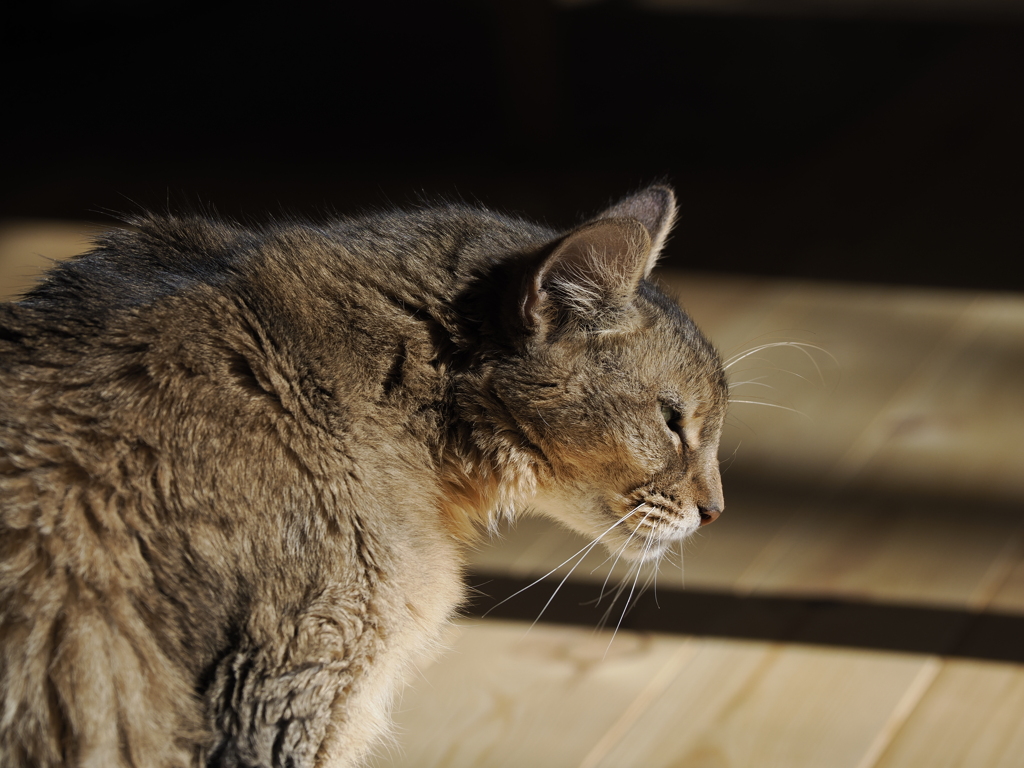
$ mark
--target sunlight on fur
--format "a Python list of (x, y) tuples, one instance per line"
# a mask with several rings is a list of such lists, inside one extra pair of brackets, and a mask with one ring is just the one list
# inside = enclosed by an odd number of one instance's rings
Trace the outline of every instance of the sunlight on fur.
[[(96, 239), (93, 250), (56, 266), (18, 301), (0, 304), (0, 624), (0, 764), (7, 768), (64, 766), (358, 766), (387, 739), (395, 697), (415, 660), (434, 651), (466, 597), (463, 573), (470, 548), (505, 520), (543, 514), (588, 538), (561, 584), (599, 544), (629, 571), (618, 587), (598, 590), (616, 626), (655, 573), (650, 568), (682, 544), (725, 510), (717, 452), (730, 395), (721, 358), (693, 321), (649, 279), (677, 213), (673, 190), (653, 185), (565, 232), (460, 203), (387, 211), (318, 223), (276, 222), (255, 228), (193, 214), (145, 214)], [(773, 345), (768, 343), (729, 361), (729, 366)]]

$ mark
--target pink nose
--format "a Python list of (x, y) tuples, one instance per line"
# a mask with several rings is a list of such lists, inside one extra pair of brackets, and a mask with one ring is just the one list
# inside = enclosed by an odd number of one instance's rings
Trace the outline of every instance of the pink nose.
[(722, 511), (720, 508), (714, 507), (705, 509), (705, 508), (700, 507), (698, 508), (700, 515), (700, 525), (702, 526), (707, 525), (715, 521), (720, 515)]

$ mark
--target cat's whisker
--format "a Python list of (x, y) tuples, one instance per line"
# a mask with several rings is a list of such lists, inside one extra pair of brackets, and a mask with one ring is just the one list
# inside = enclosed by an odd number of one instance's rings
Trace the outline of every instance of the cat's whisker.
[(653, 580), (653, 590), (655, 605), (660, 611), (660, 604), (657, 595), (657, 577), (660, 570), (661, 559), (655, 565), (653, 572), (647, 583), (650, 584)]
[(786, 410), (797, 414), (811, 420), (809, 416), (800, 410), (778, 404), (754, 400), (743, 400), (733, 399), (729, 398), (729, 404), (754, 404)]
[(737, 416), (735, 410), (730, 410), (728, 416), (725, 421), (726, 426), (733, 427), (741, 426), (749, 431), (752, 435), (758, 435), (757, 430), (745, 421)]
[[(640, 504), (622, 517), (597, 537), (571, 556), (542, 576), (489, 608), (482, 616), (483, 619), (492, 611), (509, 600), (543, 581), (562, 567), (579, 556), (581, 557), (569, 572), (566, 579), (592, 549), (598, 545), (607, 533), (623, 522), (640, 508)], [(545, 607), (550, 603), (550, 599)]]
[(658, 609), (661, 609), (657, 599), (657, 568), (655, 568), (647, 577), (643, 584), (641, 585), (640, 590), (637, 595), (637, 599), (633, 603), (634, 607), (639, 600), (647, 591), (653, 587), (653, 592), (655, 604)]
[(673, 568), (677, 567), (678, 565), (677, 561), (675, 560), (676, 554), (675, 550), (671, 548), (667, 548), (665, 552), (661, 557), (659, 561), (659, 572), (661, 563), (666, 563)]
[(609, 604), (602, 616), (597, 625), (596, 630), (603, 630), (607, 625), (613, 610), (618, 600), (624, 592), (628, 581), (629, 575), (632, 571), (632, 566), (626, 576), (619, 580)]
[[(739, 448), (742, 444), (742, 442), (738, 442), (732, 453), (725, 459), (719, 461), (720, 471), (723, 472), (727, 471), (732, 462), (735, 458), (738, 452)], [(723, 468), (721, 466), (727, 462), (730, 464)]]
[(608, 606), (597, 625), (596, 629), (604, 629), (618, 600), (625, 591), (633, 570), (633, 565), (631, 564), (626, 573), (619, 581), (615, 589)]
[[(768, 376), (763, 375), (742, 381), (731, 381), (727, 383), (730, 390), (735, 387), (750, 384), (759, 384), (763, 386), (769, 386), (761, 383)], [(746, 370), (742, 371), (736, 373), (745, 373)]]
[(723, 369), (727, 370), (737, 363), (756, 353), (766, 349), (781, 347), (791, 347), (800, 351), (807, 357), (815, 368), (823, 385), (825, 385), (825, 379), (819, 364), (809, 350), (815, 350), (827, 356), (838, 364), (838, 362), (834, 356), (822, 347), (805, 342), (784, 341), (762, 344), (728, 359), (723, 365)]
[(612, 573), (619, 560), (632, 539), (639, 530), (640, 526), (647, 520), (654, 511), (653, 507), (641, 520), (624, 543), (619, 549), (602, 585), (596, 604), (597, 605), (606, 593), (605, 589)]
[(825, 349), (819, 346), (805, 342), (793, 341), (777, 341), (760, 344), (729, 357), (722, 366), (727, 369), (736, 363), (756, 353), (766, 349), (781, 347), (791, 347), (803, 350), (813, 361), (813, 358), (805, 349), (814, 349), (832, 357)]
[(623, 611), (612, 634), (605, 652), (605, 658), (610, 649), (619, 630), (629, 608), (642, 570), (643, 562), (653, 543), (653, 539), (649, 539), (643, 553), (644, 557), (640, 558), (637, 563), (637, 571), (635, 576), (624, 606)]
[(685, 567), (683, 542), (680, 540), (679, 553), (680, 579), (681, 588), (686, 589)]
[(536, 584), (558, 569), (578, 556), (579, 558), (573, 565), (559, 583), (528, 629), (527, 632), (535, 626), (567, 580), (586, 557), (603, 539), (607, 534), (639, 509), (640, 504), (625, 515), (617, 520), (614, 524), (604, 531), (590, 543), (540, 579), (525, 587), (489, 609), (488, 613), (499, 605)]
[(609, 553), (604, 560), (597, 564), (590, 572), (591, 575), (596, 571), (605, 565), (610, 560), (614, 557), (617, 557), (616, 553)]
[(730, 382), (729, 387), (730, 392), (737, 387), (746, 385), (753, 386), (759, 386), (774, 390), (776, 388), (771, 385), (757, 380), (745, 380), (747, 381), (734, 382)]
[[(636, 572), (632, 582), (631, 587), (626, 599), (622, 613), (617, 624), (616, 631), (620, 626), (631, 604), (634, 594), (636, 590), (636, 586), (643, 571), (643, 567), (646, 562), (647, 556), (653, 544), (653, 540), (649, 540), (645, 545), (640, 559), (637, 560), (636, 567)], [(627, 573), (627, 579), (629, 578)]]
[[(745, 372), (749, 370), (762, 370), (766, 367), (774, 373), (786, 374), (797, 378), (810, 384), (811, 379), (795, 371), (785, 368), (780, 367), (772, 361), (765, 358), (752, 358), (752, 361), (756, 360), (758, 361), (762, 360), (767, 364), (764, 366), (759, 366), (754, 368), (746, 369), (737, 372), (737, 374)], [(731, 389), (732, 384), (729, 385)]]
[[(607, 593), (606, 589), (610, 578), (616, 566), (632, 539), (636, 534), (641, 524), (655, 511), (652, 508), (644, 517), (626, 540), (617, 550), (614, 554), (614, 560), (609, 568), (598, 595), (596, 599), (594, 599), (583, 604), (588, 605), (593, 604), (596, 608)], [(602, 563), (595, 567), (591, 572), (592, 573), (613, 558), (613, 554), (609, 554)], [(622, 591), (621, 587), (612, 601), (612, 606)], [(628, 574), (632, 572), (632, 565), (627, 571), (627, 580)], [(607, 620), (607, 613), (604, 619)]]

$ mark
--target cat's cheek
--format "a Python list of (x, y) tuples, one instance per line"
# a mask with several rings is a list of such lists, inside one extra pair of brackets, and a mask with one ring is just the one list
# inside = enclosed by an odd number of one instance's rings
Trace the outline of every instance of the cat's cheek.
[(597, 538), (606, 533), (610, 526), (614, 526), (618, 518), (610, 513), (599, 494), (576, 488), (571, 490), (564, 489), (540, 489), (529, 505), (532, 511), (550, 518), (589, 538)]

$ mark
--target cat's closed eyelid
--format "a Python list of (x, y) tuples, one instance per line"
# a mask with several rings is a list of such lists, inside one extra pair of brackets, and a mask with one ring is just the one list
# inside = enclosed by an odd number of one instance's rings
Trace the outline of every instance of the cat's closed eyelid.
[(660, 397), (658, 401), (658, 405), (661, 413), (666, 422), (670, 424), (676, 423), (681, 425), (684, 421), (683, 408), (679, 402), (674, 398)]
[(688, 447), (688, 444), (684, 422), (684, 418), (680, 409), (675, 406), (660, 402), (660, 412), (666, 427), (673, 435), (677, 443), (677, 450), (681, 451)]

